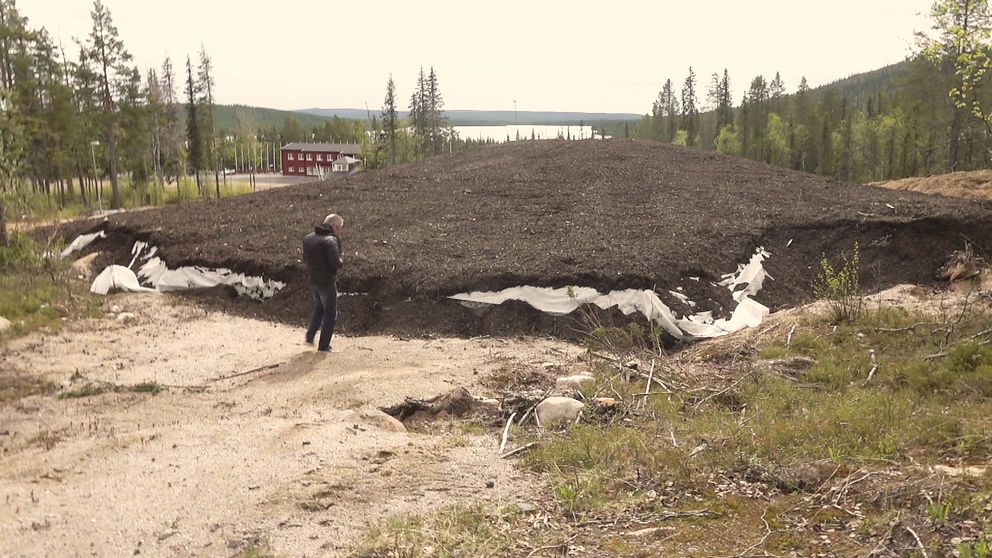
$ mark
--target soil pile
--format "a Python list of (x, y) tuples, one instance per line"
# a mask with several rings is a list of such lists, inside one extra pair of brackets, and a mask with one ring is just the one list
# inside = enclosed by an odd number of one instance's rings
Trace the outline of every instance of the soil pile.
[(916, 177), (897, 180), (871, 183), (870, 185), (897, 190), (901, 190), (956, 197), (984, 200), (992, 200), (992, 170), (978, 170), (976, 171), (963, 171), (928, 177)]
[[(338, 286), (342, 292), (364, 293), (343, 302), (348, 328), (378, 329), (409, 325), (433, 330), (467, 332), (468, 311), (440, 297), (470, 290), (494, 290), (518, 285), (595, 287), (602, 292), (620, 288), (654, 288), (662, 293), (681, 286), (690, 299), (715, 301), (716, 312), (730, 294), (712, 285), (763, 245), (771, 254), (766, 267), (772, 278), (756, 299), (774, 308), (808, 300), (821, 257), (860, 245), (864, 281), (871, 287), (933, 280), (936, 269), (968, 239), (981, 250), (992, 249), (992, 204), (850, 185), (716, 153), (634, 140), (517, 142), (449, 155), (325, 182), (295, 186), (215, 201), (110, 216), (106, 229), (110, 237), (89, 248), (109, 254), (102, 259), (128, 264), (133, 239), (147, 240), (170, 265), (220, 266), (289, 283), (286, 289), (262, 304), (216, 296), (222, 305), (262, 317), (301, 322), (310, 305), (301, 258), (301, 238), (332, 210), (345, 216), (344, 269)], [(418, 305), (415, 312), (390, 312), (409, 303)], [(533, 316), (522, 328), (546, 326)], [(505, 310), (494, 327), (507, 327)]]

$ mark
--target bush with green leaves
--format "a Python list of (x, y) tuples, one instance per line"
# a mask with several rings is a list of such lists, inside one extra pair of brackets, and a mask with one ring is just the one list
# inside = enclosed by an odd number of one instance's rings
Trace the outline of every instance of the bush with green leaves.
[(840, 255), (840, 263), (836, 268), (824, 254), (821, 260), (821, 266), (822, 270), (813, 283), (813, 289), (816, 296), (829, 301), (833, 319), (837, 322), (857, 320), (861, 316), (864, 310), (864, 303), (860, 283), (860, 260), (859, 247), (856, 241), (849, 257), (844, 251)]

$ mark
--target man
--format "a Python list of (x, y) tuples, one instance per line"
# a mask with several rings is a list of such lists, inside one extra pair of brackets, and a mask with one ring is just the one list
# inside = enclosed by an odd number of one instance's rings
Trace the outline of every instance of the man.
[(332, 352), (330, 345), (337, 317), (337, 295), (336, 280), (338, 270), (342, 267), (340, 235), (344, 226), (344, 219), (336, 214), (329, 214), (321, 224), (316, 226), (313, 233), (306, 236), (303, 242), (303, 259), (308, 272), (310, 289), (315, 300), (315, 304), (306, 336), (306, 342), (311, 345), (319, 329), (320, 335), (317, 347), (318, 352)]

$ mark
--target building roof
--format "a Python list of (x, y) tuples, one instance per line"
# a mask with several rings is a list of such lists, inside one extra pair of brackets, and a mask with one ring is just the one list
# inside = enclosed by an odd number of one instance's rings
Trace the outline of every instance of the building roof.
[(346, 163), (350, 165), (355, 164), (361, 162), (357, 159), (346, 155), (334, 161), (334, 163)]
[(360, 150), (360, 145), (352, 143), (305, 143), (295, 142), (284, 145), (280, 150), (296, 150), (304, 152), (331, 152), (349, 154), (357, 154)]

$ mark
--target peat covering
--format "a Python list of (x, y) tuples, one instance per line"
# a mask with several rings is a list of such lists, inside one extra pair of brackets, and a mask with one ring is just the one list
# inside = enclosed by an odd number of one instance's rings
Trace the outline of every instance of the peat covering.
[(362, 295), (341, 298), (343, 324), (350, 330), (426, 330), (464, 333), (554, 329), (553, 320), (521, 310), (522, 303), (488, 311), (466, 310), (442, 297), (471, 290), (496, 290), (514, 286), (591, 286), (603, 292), (621, 288), (654, 288), (676, 312), (684, 309), (667, 290), (680, 288), (703, 309), (726, 314), (733, 306), (728, 292), (711, 284), (749, 258), (760, 245), (771, 254), (765, 267), (772, 278), (755, 298), (774, 309), (808, 300), (821, 257), (849, 250), (859, 242), (864, 285), (873, 289), (901, 282), (931, 283), (937, 268), (968, 240), (987, 255), (992, 249), (992, 202), (946, 198), (840, 183), (721, 154), (644, 141), (622, 140), (516, 142), (488, 147), (324, 182), (282, 188), (220, 200), (110, 216), (106, 229), (110, 237), (88, 248), (104, 251), (104, 263), (127, 263), (133, 240), (147, 241), (170, 266), (199, 265), (224, 268), (286, 282), (289, 286), (264, 303), (235, 299), (223, 292), (203, 296), (235, 312), (297, 323), (305, 321), (310, 304), (300, 252), (302, 237), (330, 211), (345, 216), (344, 266), (338, 290)]

